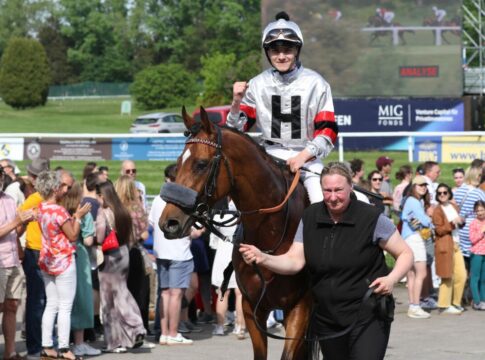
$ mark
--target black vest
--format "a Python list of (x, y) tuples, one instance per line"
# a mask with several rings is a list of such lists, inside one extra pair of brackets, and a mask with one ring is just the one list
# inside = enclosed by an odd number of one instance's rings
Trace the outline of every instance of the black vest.
[(360, 305), (370, 283), (377, 278), (389, 274), (382, 249), (376, 244), (371, 243), (380, 211), (373, 206), (357, 200), (355, 196), (351, 196), (351, 201), (340, 222), (335, 224), (329, 215), (327, 208), (323, 202), (313, 204), (305, 210), (303, 217), (303, 236), (306, 265), (310, 273), (315, 306), (313, 326), (317, 333), (323, 334), (341, 330), (354, 322), (358, 316), (360, 321), (364, 321), (373, 315), (369, 312), (363, 312)]

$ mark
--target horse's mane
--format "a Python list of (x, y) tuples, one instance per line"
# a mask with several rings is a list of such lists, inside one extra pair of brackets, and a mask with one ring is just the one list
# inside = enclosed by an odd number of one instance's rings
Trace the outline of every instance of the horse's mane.
[(224, 125), (219, 127), (222, 129), (227, 130), (240, 136), (252, 143), (261, 153), (266, 160), (272, 163), (279, 168), (283, 170), (289, 170), (285, 161), (274, 157), (267, 153), (266, 149), (254, 139), (255, 138), (250, 136), (246, 133), (242, 132), (235, 128)]

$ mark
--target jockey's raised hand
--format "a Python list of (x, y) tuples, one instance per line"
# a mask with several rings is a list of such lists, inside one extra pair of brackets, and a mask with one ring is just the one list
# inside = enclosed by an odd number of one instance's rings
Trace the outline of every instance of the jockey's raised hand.
[(231, 113), (236, 114), (238, 113), (240, 109), (240, 105), (248, 87), (248, 83), (244, 81), (240, 81), (242, 82), (235, 82), (233, 86), (233, 99), (231, 107)]

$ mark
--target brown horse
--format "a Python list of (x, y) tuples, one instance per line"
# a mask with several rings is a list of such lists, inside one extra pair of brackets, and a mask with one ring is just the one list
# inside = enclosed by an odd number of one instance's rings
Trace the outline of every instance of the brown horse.
[[(461, 27), (461, 19), (458, 15), (449, 20), (445, 20), (440, 23), (433, 17), (428, 17), (423, 20), (422, 26), (437, 27), (443, 26), (448, 27)], [(450, 44), (449, 40), (446, 38), (445, 34), (448, 32), (460, 38), (461, 34), (461, 30), (443, 30), (441, 33), (441, 37), (446, 44)], [(432, 31), (435, 42), (436, 35), (435, 31)]]
[[(369, 43), (372, 44), (376, 40), (381, 37), (385, 37), (391, 35), (392, 39), (392, 27), (400, 27), (402, 23), (396, 22), (391, 23), (393, 24), (388, 24), (380, 17), (376, 15), (368, 17), (368, 22), (367, 27), (378, 27), (389, 28), (389, 31), (381, 30), (383, 31), (375, 31), (371, 32), (370, 41)], [(400, 41), (403, 45), (406, 45), (406, 41), (404, 37), (405, 32), (415, 34), (414, 30), (398, 30), (398, 34)]]
[[(274, 207), (282, 202), (288, 192), (288, 188), (294, 175), (289, 172), (286, 165), (277, 163), (250, 137), (234, 129), (218, 127), (208, 120), (207, 113), (201, 107), (201, 123), (196, 123), (183, 108), (184, 123), (191, 133), (182, 154), (178, 159), (174, 193), (184, 194), (185, 199), (175, 200), (167, 204), (159, 220), (159, 225), (167, 238), (176, 239), (187, 235), (196, 218), (201, 218), (201, 214), (207, 214), (217, 200), (230, 195), (241, 214), (241, 220), (243, 225), (244, 243), (253, 244), (263, 250), (276, 255), (285, 253), (291, 245), (304, 209), (308, 202), (304, 188), (300, 182), (284, 207), (279, 211), (264, 214), (260, 214), (255, 210)], [(285, 341), (284, 349), (281, 359), (304, 359), (307, 354), (307, 344), (303, 341), (309, 320), (312, 301), (308, 278), (305, 271), (289, 276), (278, 275), (266, 269), (248, 265), (243, 261), (235, 245), (232, 259), (238, 284), (243, 294), (243, 307), (246, 324), (253, 344), (254, 359), (262, 360), (267, 358), (267, 335), (258, 329), (258, 325), (266, 331), (266, 320), (270, 311), (276, 308), (283, 309), (285, 316), (284, 324), (287, 337), (294, 339)]]

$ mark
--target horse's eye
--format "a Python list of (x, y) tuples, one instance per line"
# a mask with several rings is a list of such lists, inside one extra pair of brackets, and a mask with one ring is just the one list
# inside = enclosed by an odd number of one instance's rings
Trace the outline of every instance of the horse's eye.
[(207, 167), (209, 163), (209, 161), (207, 160), (197, 160), (194, 164), (194, 169), (195, 171), (200, 172), (204, 171)]

